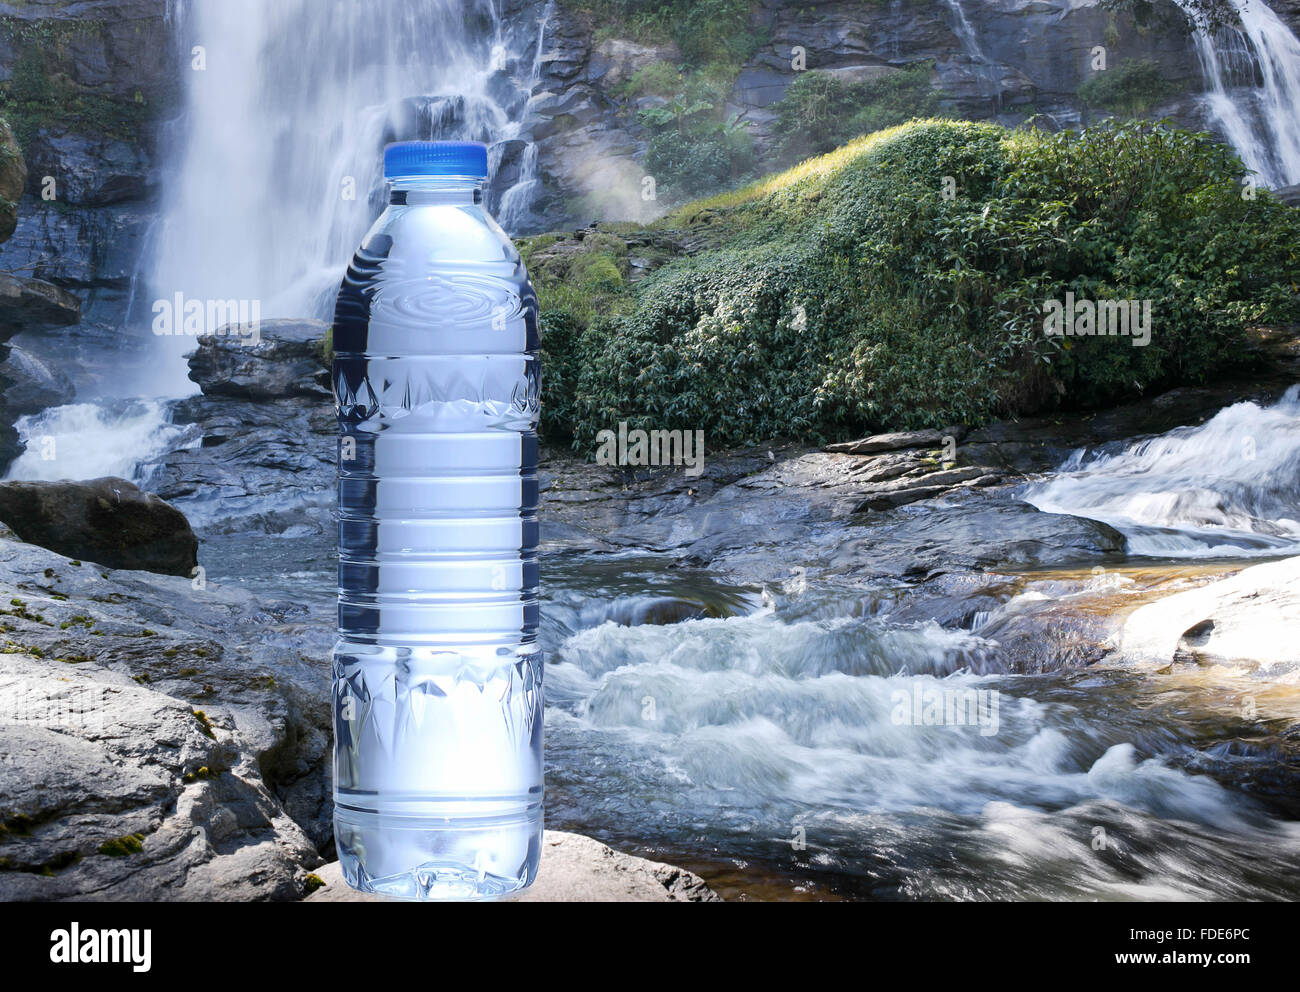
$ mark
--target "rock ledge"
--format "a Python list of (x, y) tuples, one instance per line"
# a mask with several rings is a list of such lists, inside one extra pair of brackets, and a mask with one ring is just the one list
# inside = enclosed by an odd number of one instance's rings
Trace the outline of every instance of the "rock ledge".
[[(543, 843), (543, 856), (537, 883), (523, 894), (508, 901), (523, 902), (716, 902), (721, 900), (699, 876), (683, 869), (618, 852), (593, 839), (577, 834), (547, 831)], [(325, 885), (304, 901), (311, 903), (346, 902), (388, 902), (392, 900), (356, 892), (346, 886), (338, 861), (313, 872)]]

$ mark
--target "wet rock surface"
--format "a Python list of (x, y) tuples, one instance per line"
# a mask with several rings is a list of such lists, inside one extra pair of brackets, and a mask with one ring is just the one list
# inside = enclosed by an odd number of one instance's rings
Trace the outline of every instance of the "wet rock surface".
[(47, 408), (71, 402), (76, 392), (69, 378), (57, 365), (49, 364), (15, 345), (0, 343), (0, 472), (4, 470), (27, 449), (15, 428), (18, 418), (36, 413)]
[(173, 414), (176, 422), (191, 428), (193, 437), (187, 446), (167, 453), (149, 485), (164, 499), (179, 504), (195, 526), (210, 533), (255, 532), (275, 535), (321, 533), (330, 527), (336, 492), (337, 423), (332, 402), (292, 400), (253, 401), (222, 397), (195, 397), (178, 403)]
[(68, 404), (75, 398), (76, 390), (71, 380), (61, 368), (45, 362), (21, 348), (10, 344), (7, 357), (0, 364), (0, 420), (12, 424), (17, 418), (37, 413), (48, 408)]
[(190, 377), (207, 395), (253, 400), (270, 400), (304, 397), (326, 400), (331, 396), (328, 373), (321, 348), (329, 326), (323, 322), (310, 320), (273, 320), (259, 322), (255, 335), (234, 327), (225, 327), (218, 334), (200, 337), (197, 348), (189, 360)]
[(81, 310), (79, 300), (54, 284), (38, 279), (19, 277), (0, 271), (0, 342), (7, 341), (21, 331), (33, 328), (63, 327), (75, 324), (80, 320)]
[(1142, 606), (1129, 617), (1120, 635), (1119, 648), (1127, 658), (1156, 665), (1190, 665), (1231, 670), (1246, 678), (1300, 686), (1300, 650), (1295, 635), (1300, 629), (1300, 557), (1245, 568), (1237, 575)]

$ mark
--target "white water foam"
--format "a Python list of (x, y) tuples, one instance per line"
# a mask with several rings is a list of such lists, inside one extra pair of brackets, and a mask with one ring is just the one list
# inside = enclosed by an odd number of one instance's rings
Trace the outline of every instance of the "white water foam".
[(49, 409), (35, 416), (21, 418), (15, 426), (28, 449), (10, 467), (7, 478), (11, 480), (34, 481), (86, 480), (108, 477), (124, 478), (137, 484), (145, 484), (154, 467), (153, 460), (157, 454), (178, 443), (187, 429), (170, 423), (167, 405), (160, 401), (120, 403), (112, 407), (90, 404), (79, 404)]
[(1119, 454), (1098, 456), (1078, 451), (1054, 479), (1030, 489), (1024, 499), (1044, 512), (1074, 515), (1106, 522), (1126, 535), (1129, 552), (1136, 555), (1193, 558), (1294, 553), (1300, 549), (1300, 387), (1292, 387), (1279, 402), (1269, 408), (1246, 402), (1225, 409), (1199, 428), (1182, 428), (1132, 446)]
[[(559, 647), (548, 666), (548, 697), (563, 710), (553, 721), (560, 735), (581, 734), (589, 747), (621, 756), (618, 769), (635, 795), (653, 794), (697, 817), (767, 822), (792, 810), (822, 817), (824, 829), (853, 832), (856, 817), (927, 815), (978, 817), (992, 804), (1011, 804), (1023, 810), (1064, 809), (1091, 802), (1118, 804), (1146, 815), (1195, 822), (1223, 830), (1243, 830), (1250, 811), (1215, 780), (1174, 768), (1135, 745), (1144, 732), (1159, 737), (1159, 718), (1150, 713), (1097, 728), (1094, 717), (1070, 703), (1029, 699), (1030, 683), (1002, 674), (975, 675), (966, 666), (997, 666), (997, 645), (968, 633), (931, 624), (900, 628), (864, 619), (787, 623), (765, 611), (744, 617), (629, 628), (611, 623), (577, 633)], [(899, 721), (899, 702), (923, 693), (973, 690), (998, 695), (996, 722), (991, 727)]]

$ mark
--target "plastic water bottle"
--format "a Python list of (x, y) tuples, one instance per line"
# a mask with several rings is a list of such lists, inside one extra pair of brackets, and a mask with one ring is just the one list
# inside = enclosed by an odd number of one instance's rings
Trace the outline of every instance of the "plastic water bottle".
[(334, 656), (335, 836), (345, 878), (352, 887), (411, 900), (494, 898), (525, 888), (536, 878), (542, 831), (543, 658), (538, 649), (537, 475), (540, 380), (537, 300), (519, 254), (483, 206), (487, 149), (472, 143), (410, 142), (389, 146), (385, 158), (391, 201), (356, 254), (339, 293), (333, 331), (335, 392), (341, 430), (339, 508), (339, 639)]

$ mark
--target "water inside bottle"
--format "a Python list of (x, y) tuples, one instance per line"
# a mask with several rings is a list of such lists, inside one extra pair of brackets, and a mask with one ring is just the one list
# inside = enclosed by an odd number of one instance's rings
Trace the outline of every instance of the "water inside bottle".
[(538, 650), (537, 426), (540, 404), (537, 301), (518, 253), (483, 208), (480, 181), (422, 176), (394, 182), (392, 201), (355, 256), (339, 294), (334, 327), (334, 379), (339, 417), (339, 639), (334, 658), (336, 840), (346, 880), (355, 888), (409, 899), (480, 898), (509, 894), (531, 884), (537, 870), (542, 826), (543, 659)]

